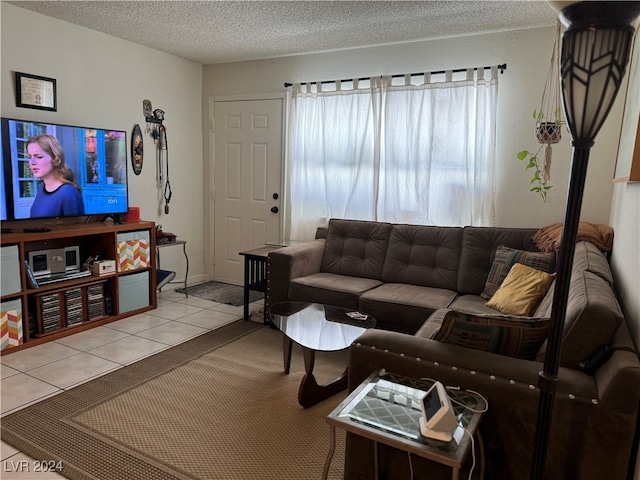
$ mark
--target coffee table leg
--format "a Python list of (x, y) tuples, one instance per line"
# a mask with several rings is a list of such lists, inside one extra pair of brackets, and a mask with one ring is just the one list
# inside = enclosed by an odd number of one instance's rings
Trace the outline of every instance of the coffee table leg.
[(303, 347), (303, 356), (305, 368), (305, 372), (310, 375), (312, 375), (313, 370), (315, 362), (315, 351), (305, 347)]
[(324, 385), (318, 385), (313, 373), (313, 369), (315, 361), (315, 351), (314, 351), (303, 346), (303, 353), (306, 373), (303, 378), (299, 389), (298, 400), (300, 405), (306, 409), (346, 389), (348, 385), (347, 369), (341, 376), (329, 383)]

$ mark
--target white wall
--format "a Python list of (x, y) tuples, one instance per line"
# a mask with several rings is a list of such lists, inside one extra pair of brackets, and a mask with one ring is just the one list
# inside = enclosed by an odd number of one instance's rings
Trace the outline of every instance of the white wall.
[(615, 184), (612, 209), (611, 224), (615, 231), (614, 246), (611, 262), (620, 302), (631, 329), (636, 345), (640, 346), (640, 208), (640, 182), (624, 182)]
[[(616, 281), (617, 291), (623, 311), (630, 324), (631, 332), (636, 344), (640, 347), (640, 182), (623, 182), (614, 183), (610, 223), (615, 232), (614, 249), (611, 260), (612, 270)], [(640, 46), (640, 40), (636, 34), (634, 50), (625, 78), (625, 82), (635, 82), (628, 85), (623, 83), (620, 96), (628, 95), (633, 99), (628, 102), (637, 102), (637, 96), (640, 91), (640, 55), (637, 50)], [(617, 160), (618, 164), (624, 166), (617, 174), (622, 177), (629, 174), (637, 135), (634, 124), (630, 131), (635, 132), (630, 135), (621, 135), (620, 156)], [(628, 103), (629, 112), (637, 112), (638, 104)], [(640, 20), (635, 27), (640, 28)], [(640, 478), (640, 462), (638, 466)]]
[[(140, 206), (142, 219), (162, 224), (165, 230), (174, 233), (188, 242), (187, 249), (191, 260), (189, 276), (192, 283), (203, 280), (203, 246), (202, 134), (201, 115), (202, 65), (65, 22), (1, 2), (1, 116), (66, 124), (127, 130), (130, 143), (130, 133), (137, 122), (145, 129), (142, 99), (151, 99), (153, 107), (165, 110), (169, 151), (170, 175), (173, 193), (169, 216), (161, 213), (161, 194), (156, 187), (156, 163), (155, 148), (151, 136), (145, 136), (145, 159), (140, 176), (133, 175), (129, 153), (128, 163), (130, 206)], [(57, 79), (57, 113), (16, 107), (14, 77), (16, 71)], [(184, 278), (185, 262), (180, 247), (162, 249), (162, 268), (176, 270), (178, 278)]]
[[(623, 313), (629, 327), (636, 346), (640, 348), (640, 182), (620, 182), (614, 184), (610, 223), (615, 232), (613, 253), (611, 259), (611, 266), (614, 278), (616, 290)], [(640, 480), (640, 447), (636, 457), (636, 468), (634, 480)], [(632, 155), (633, 147), (620, 150)], [(636, 75), (634, 80), (640, 82), (640, 76)], [(628, 70), (626, 78), (630, 78)], [(624, 85), (621, 94), (625, 92)], [(640, 44), (636, 40), (636, 47)]]
[[(341, 51), (264, 60), (205, 66), (203, 81), (203, 124), (207, 124), (208, 97), (222, 95), (242, 95), (284, 91), (283, 82), (326, 80), (383, 74), (407, 73), (507, 63), (507, 70), (499, 78), (497, 157), (496, 224), (502, 226), (541, 226), (563, 220), (571, 152), (568, 131), (564, 140), (553, 149), (552, 190), (545, 204), (537, 194), (529, 193), (531, 174), (524, 171), (525, 164), (516, 158), (516, 153), (524, 149), (535, 149), (533, 110), (539, 108), (554, 40), (555, 27), (518, 31)], [(591, 222), (608, 223), (611, 203), (613, 171), (623, 102), (617, 102), (592, 151), (582, 218)], [(205, 140), (204, 153), (208, 159), (209, 150)]]

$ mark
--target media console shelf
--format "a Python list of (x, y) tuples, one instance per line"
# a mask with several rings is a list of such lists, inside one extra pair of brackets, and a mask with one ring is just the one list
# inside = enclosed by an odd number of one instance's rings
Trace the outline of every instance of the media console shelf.
[[(90, 223), (59, 226), (45, 232), (22, 232), (6, 233), (1, 235), (2, 262), (0, 266), (2, 273), (0, 304), (2, 319), (2, 355), (14, 352), (156, 308), (157, 304), (155, 279), (156, 273), (155, 223), (143, 221), (123, 224), (105, 223)], [(102, 276), (92, 275), (43, 284), (36, 288), (30, 283), (25, 265), (29, 252), (64, 248), (78, 246), (82, 262), (90, 256), (116, 260), (116, 271)]]

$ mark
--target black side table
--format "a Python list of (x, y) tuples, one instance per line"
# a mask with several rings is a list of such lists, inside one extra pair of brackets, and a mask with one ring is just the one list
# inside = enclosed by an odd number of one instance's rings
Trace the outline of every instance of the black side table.
[(245, 257), (244, 264), (244, 320), (249, 320), (249, 291), (264, 292), (263, 322), (267, 323), (266, 299), (267, 285), (267, 265), (269, 252), (282, 248), (284, 245), (270, 245), (242, 252), (239, 253)]

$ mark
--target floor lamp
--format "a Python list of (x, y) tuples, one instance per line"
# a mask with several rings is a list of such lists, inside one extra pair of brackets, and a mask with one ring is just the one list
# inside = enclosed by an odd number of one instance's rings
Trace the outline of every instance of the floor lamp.
[(586, 1), (582, 2), (549, 2), (564, 6), (560, 12), (560, 19), (567, 29), (563, 35), (561, 59), (561, 85), (564, 108), (573, 148), (570, 178), (562, 238), (558, 253), (558, 264), (544, 368), (539, 375), (540, 392), (531, 475), (531, 480), (539, 480), (543, 478), (561, 349), (563, 327), (567, 308), (572, 266), (578, 229), (589, 154), (595, 138), (612, 106), (623, 79), (635, 30), (633, 25), (640, 12), (640, 2), (612, 1)]

